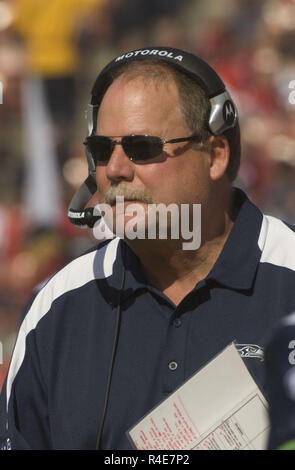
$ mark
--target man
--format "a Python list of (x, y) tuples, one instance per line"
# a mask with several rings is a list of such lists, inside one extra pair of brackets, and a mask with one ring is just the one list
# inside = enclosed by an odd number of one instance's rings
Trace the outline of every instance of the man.
[[(233, 341), (257, 384), (264, 387), (262, 352), (269, 335), (281, 317), (294, 309), (295, 234), (294, 230), (275, 218), (263, 216), (242, 192), (232, 187), (239, 165), (239, 129), (235, 108), (221, 81), (207, 64), (185, 52), (167, 48), (147, 48), (118, 57), (100, 75), (93, 89), (92, 112), (86, 144), (91, 178), (96, 178), (99, 203), (111, 208), (106, 218), (116, 233), (126, 229), (132, 218), (128, 209), (134, 204), (141, 209), (136, 229), (146, 236), (133, 238), (127, 230), (123, 233), (124, 241), (116, 237), (75, 260), (50, 279), (32, 302), (22, 324), (2, 396), (1, 435), (4, 447), (43, 449), (128, 449), (132, 447), (125, 433), (147, 413)], [(174, 202), (177, 208), (188, 207), (189, 211), (175, 223), (167, 216), (167, 238), (149, 237), (149, 206), (161, 204), (167, 207)], [(201, 206), (201, 217), (197, 230), (201, 229), (201, 242), (198, 248), (185, 249), (186, 236), (180, 229), (178, 238), (171, 235), (175, 227), (194, 226), (194, 208)], [(115, 204), (118, 197), (124, 197), (123, 205)], [(154, 224), (159, 229), (161, 213)]]

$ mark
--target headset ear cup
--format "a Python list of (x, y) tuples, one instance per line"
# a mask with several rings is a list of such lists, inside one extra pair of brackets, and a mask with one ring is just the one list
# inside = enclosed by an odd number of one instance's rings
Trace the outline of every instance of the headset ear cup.
[(226, 130), (235, 127), (238, 119), (237, 112), (236, 108), (228, 92), (225, 91), (209, 99), (211, 108), (209, 119), (209, 127), (212, 133), (215, 135), (223, 134)]

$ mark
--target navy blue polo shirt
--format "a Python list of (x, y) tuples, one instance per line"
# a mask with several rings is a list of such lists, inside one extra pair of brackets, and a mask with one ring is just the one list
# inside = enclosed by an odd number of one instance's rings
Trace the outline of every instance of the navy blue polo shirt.
[[(209, 274), (176, 306), (159, 290), (146, 283), (138, 259), (122, 240), (114, 239), (104, 243), (94, 250), (76, 259), (49, 280), (33, 301), (21, 326), (7, 379), (1, 395), (1, 421), (0, 434), (3, 444), (15, 448), (52, 449), (94, 449), (101, 418), (116, 325), (118, 302), (121, 309), (121, 321), (108, 405), (102, 439), (102, 449), (131, 449), (126, 432), (147, 413), (228, 345), (234, 341), (256, 383), (263, 391), (264, 381), (263, 349), (281, 317), (295, 310), (295, 234), (293, 229), (276, 218), (265, 216), (253, 205), (241, 191), (235, 190), (241, 205), (238, 217), (219, 257)], [(125, 268), (125, 281), (122, 289), (122, 276)]]

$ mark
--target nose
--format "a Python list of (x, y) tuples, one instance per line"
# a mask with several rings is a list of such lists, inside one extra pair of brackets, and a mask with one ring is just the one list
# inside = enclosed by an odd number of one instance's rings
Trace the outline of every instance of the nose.
[(125, 153), (121, 144), (116, 144), (106, 168), (106, 175), (108, 179), (112, 182), (118, 182), (123, 180), (126, 181), (132, 181), (134, 176), (134, 164), (128, 157)]

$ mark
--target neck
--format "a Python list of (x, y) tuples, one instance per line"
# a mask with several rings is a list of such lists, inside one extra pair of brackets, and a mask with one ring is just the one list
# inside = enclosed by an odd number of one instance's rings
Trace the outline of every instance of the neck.
[(155, 286), (167, 296), (176, 305), (203, 279), (208, 275), (220, 254), (234, 223), (235, 215), (230, 202), (223, 212), (218, 211), (219, 217), (212, 217), (207, 221), (202, 215), (202, 241), (200, 247), (195, 250), (183, 250), (183, 243), (186, 240), (139, 240), (127, 241), (128, 244), (140, 260), (147, 282)]

